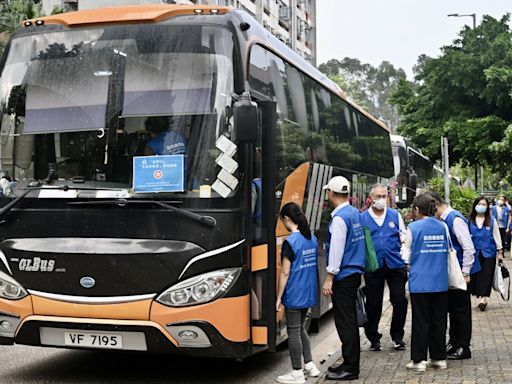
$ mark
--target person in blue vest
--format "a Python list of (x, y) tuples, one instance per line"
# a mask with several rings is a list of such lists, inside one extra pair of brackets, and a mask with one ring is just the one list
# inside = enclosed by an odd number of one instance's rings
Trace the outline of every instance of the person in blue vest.
[(280, 218), (287, 230), (291, 233), (282, 245), (281, 271), (276, 304), (276, 311), (281, 311), (284, 305), (287, 324), (289, 350), (293, 369), (290, 373), (280, 376), (276, 380), (280, 383), (305, 383), (305, 376), (302, 367), (302, 354), (304, 358), (304, 370), (309, 377), (319, 377), (320, 372), (313, 362), (309, 338), (304, 326), (308, 309), (316, 305), (318, 294), (317, 267), (318, 245), (316, 237), (311, 233), (307, 219), (298, 204), (291, 202), (284, 205), (280, 212)]
[(477, 307), (482, 311), (485, 311), (491, 291), (496, 262), (497, 257), (500, 262), (503, 257), (503, 250), (500, 232), (497, 220), (490, 212), (489, 202), (483, 195), (474, 200), (471, 212), (469, 216), (469, 227), (475, 250), (475, 258), (478, 258), (482, 269), (471, 280), (469, 288), (471, 293), (481, 299)]
[(322, 289), (324, 295), (332, 297), (335, 325), (342, 344), (343, 363), (336, 367), (330, 367), (326, 379), (344, 381), (358, 379), (360, 366), (360, 342), (356, 311), (357, 291), (361, 283), (361, 277), (364, 272), (366, 252), (363, 227), (360, 222), (359, 211), (349, 204), (350, 183), (344, 176), (334, 176), (323, 188), (326, 192), (330, 204), (334, 207), (326, 236), (327, 276)]
[(151, 138), (146, 144), (145, 155), (187, 155), (187, 141), (185, 138), (180, 132), (184, 131), (186, 127), (186, 122), (185, 117), (177, 117), (172, 120), (166, 117), (150, 117), (146, 119), (145, 124), (146, 130), (150, 132)]
[(390, 291), (390, 300), (393, 307), (393, 311), (390, 331), (391, 337), (395, 350), (405, 350), (406, 346), (403, 340), (408, 303), (405, 294), (405, 287), (407, 279), (407, 273), (404, 262), (400, 255), (401, 245), (401, 234), (405, 236), (405, 227), (402, 217), (395, 209), (387, 208), (388, 191), (386, 186), (382, 184), (376, 184), (371, 188), (370, 193), (371, 204), (369, 208), (360, 214), (361, 224), (370, 230), (375, 248), (380, 269), (374, 272), (365, 274), (365, 285), (366, 306), (368, 322), (365, 326), (365, 333), (371, 344), (371, 349), (375, 351), (381, 351), (380, 340), (382, 336), (378, 331), (378, 327), (382, 311), (384, 287), (386, 281)]
[[(470, 291), (451, 288), (448, 292), (448, 307), (450, 327), (449, 328), (449, 341), (447, 345), (447, 357), (451, 360), (471, 359), (471, 353), (470, 346), (472, 331), (472, 317)], [(458, 260), (466, 283), (469, 283), (474, 275), (480, 271), (480, 264), (474, 255), (475, 252), (473, 243), (466, 218), (458, 211), (448, 206), (437, 192), (429, 192), (436, 202), (436, 216), (445, 222), (449, 229), (450, 236), (453, 246), (457, 253)]]
[(512, 216), (510, 215), (510, 211), (507, 205), (507, 200), (505, 195), (500, 195), (496, 201), (496, 205), (492, 206), (492, 215), (497, 221), (502, 244), (505, 249), (507, 248), (507, 238), (510, 231), (510, 228)]
[[(402, 253), (405, 263), (409, 265), (409, 287), (412, 310), (411, 355), (411, 360), (407, 365), (407, 369), (422, 372), (429, 366), (436, 369), (447, 369), (446, 361), (447, 355), (445, 342), (447, 323), (448, 285), (448, 229), (445, 223), (433, 217), (435, 212), (435, 201), (429, 193), (424, 193), (414, 198), (412, 206), (415, 217), (415, 221), (409, 224), (406, 234), (406, 238), (402, 249)], [(427, 356), (428, 352), (431, 358), (427, 364)]]

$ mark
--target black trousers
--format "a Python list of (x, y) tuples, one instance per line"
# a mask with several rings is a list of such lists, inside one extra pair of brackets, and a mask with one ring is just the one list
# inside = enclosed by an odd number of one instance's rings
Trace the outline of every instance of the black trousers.
[(333, 282), (333, 294), (332, 298), (333, 304), (335, 325), (339, 336), (342, 343), (343, 369), (348, 372), (359, 374), (360, 352), (360, 344), (359, 331), (357, 323), (356, 308), (356, 304), (357, 290), (361, 282), (361, 274), (353, 274), (341, 280)]
[(365, 327), (365, 333), (369, 341), (373, 343), (380, 340), (382, 336), (378, 331), (378, 326), (381, 318), (383, 302), (383, 294), (386, 281), (390, 291), (390, 300), (393, 307), (393, 311), (390, 332), (392, 340), (402, 340), (404, 336), (404, 327), (406, 320), (408, 302), (405, 293), (405, 286), (407, 279), (407, 273), (405, 268), (392, 269), (385, 266), (372, 273), (365, 274), (365, 281), (366, 285), (364, 289), (366, 297), (366, 306), (368, 321)]
[(462, 347), (467, 349), (470, 345), (472, 330), (472, 315), (470, 293), (469, 291), (461, 290), (448, 290), (448, 309), (450, 326), (449, 327), (449, 344), (456, 348)]
[(502, 245), (504, 249), (508, 249), (509, 248), (508, 243), (508, 239), (509, 235), (506, 231), (506, 228), (499, 228), (500, 235), (502, 243)]
[(427, 351), (433, 360), (445, 360), (447, 355), (445, 342), (446, 340), (447, 314), (448, 292), (439, 292), (437, 293), (411, 293), (412, 319), (411, 350), (411, 359), (415, 362), (427, 360)]

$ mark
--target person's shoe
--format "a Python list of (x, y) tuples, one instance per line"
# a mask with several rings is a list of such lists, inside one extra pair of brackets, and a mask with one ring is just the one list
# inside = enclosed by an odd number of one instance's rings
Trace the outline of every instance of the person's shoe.
[(377, 341), (372, 342), (370, 348), (373, 351), (380, 351), (382, 350), (380, 341), (377, 340)]
[(447, 364), (446, 360), (434, 360), (430, 359), (428, 363), (428, 367), (435, 369), (445, 369), (447, 368)]
[(418, 362), (410, 361), (406, 366), (407, 369), (410, 370), (420, 372), (425, 372), (427, 367), (427, 362), (425, 361)]
[(406, 350), (406, 345), (403, 340), (393, 340), (394, 349), (398, 351), (401, 351)]
[(307, 363), (304, 368), (305, 374), (306, 375), (310, 377), (316, 377), (320, 376), (320, 372), (318, 368), (316, 366), (312, 360), (311, 362)]
[(276, 381), (280, 383), (287, 384), (304, 384), (305, 382), (305, 378), (304, 374), (302, 370), (293, 370), (287, 374), (277, 377)]
[(327, 373), (326, 378), (328, 380), (347, 381), (352, 380), (356, 380), (359, 378), (358, 374), (342, 370), (338, 372), (331, 372)]
[(458, 347), (456, 347), (450, 343), (449, 342), (446, 346), (446, 351), (448, 355), (453, 353), (457, 348)]
[(471, 351), (469, 347), (461, 347), (454, 349), (452, 352), (447, 354), (447, 358), (450, 360), (457, 360), (470, 359), (471, 357)]
[(486, 310), (487, 304), (487, 303), (480, 302), (478, 305), (478, 307), (482, 312)]
[(339, 372), (343, 371), (343, 365), (341, 364), (336, 366), (333, 365), (329, 367), (328, 368), (328, 372), (338, 373)]

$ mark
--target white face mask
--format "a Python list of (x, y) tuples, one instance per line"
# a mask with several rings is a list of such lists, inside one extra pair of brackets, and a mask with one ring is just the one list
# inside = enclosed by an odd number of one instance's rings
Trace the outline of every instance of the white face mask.
[(387, 203), (386, 199), (377, 199), (379, 200), (375, 200), (372, 205), (375, 209), (379, 210), (383, 210), (386, 208), (387, 204)]

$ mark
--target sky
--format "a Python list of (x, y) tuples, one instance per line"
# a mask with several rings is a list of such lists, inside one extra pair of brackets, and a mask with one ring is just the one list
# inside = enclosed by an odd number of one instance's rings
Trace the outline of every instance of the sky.
[(439, 47), (450, 44), (465, 25), (472, 26), (472, 17), (447, 17), (448, 14), (476, 14), (477, 26), (485, 13), (499, 19), (508, 12), (512, 13), (512, 0), (342, 0), (317, 0), (317, 65), (332, 59), (341, 59), (345, 57), (357, 58), (362, 61), (376, 66), (385, 60), (390, 61), (394, 66), (403, 68), (412, 80), (412, 67), (416, 64), (418, 56), (423, 54), (436, 58), (440, 53)]

